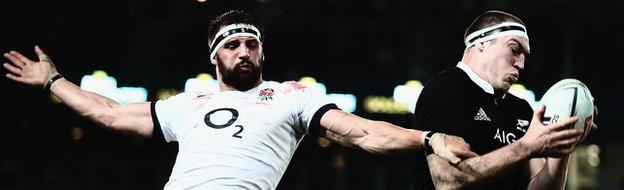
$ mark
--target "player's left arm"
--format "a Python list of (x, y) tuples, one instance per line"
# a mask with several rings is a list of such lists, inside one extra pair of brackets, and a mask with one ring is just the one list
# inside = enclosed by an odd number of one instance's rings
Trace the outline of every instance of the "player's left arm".
[[(409, 151), (415, 151), (424, 150), (425, 147), (424, 142), (423, 132), (417, 130), (402, 128), (387, 122), (366, 119), (337, 109), (327, 111), (321, 118), (320, 124), (325, 130), (325, 136), (332, 140), (349, 147), (358, 147), (375, 154), (390, 154)], [(440, 133), (435, 133), (430, 141), (430, 145), (434, 150), (438, 154), (445, 159), (455, 163), (461, 161), (460, 157), (471, 157), (477, 155), (469, 150), (469, 146), (462, 138)]]

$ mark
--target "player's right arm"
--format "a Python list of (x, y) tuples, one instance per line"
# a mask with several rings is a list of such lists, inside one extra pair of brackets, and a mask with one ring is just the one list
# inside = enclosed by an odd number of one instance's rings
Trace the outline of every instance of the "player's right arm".
[[(69, 81), (62, 78), (57, 80), (50, 85), (50, 91), (72, 109), (81, 115), (90, 119), (105, 127), (116, 131), (129, 133), (143, 137), (152, 138), (153, 125), (149, 103), (138, 103), (125, 105), (121, 105), (110, 99), (92, 92), (85, 91)], [(40, 61), (36, 62), (29, 59), (18, 52), (12, 51), (3, 55), (12, 63), (4, 63), (3, 66), (8, 72), (6, 77), (18, 82), (34, 86), (43, 87), (54, 75), (58, 74), (52, 62), (46, 54), (37, 46), (35, 46), (35, 51)]]
[[(526, 134), (517, 141), (508, 145), (483, 155), (466, 159), (455, 166), (450, 164), (434, 154), (427, 155), (427, 157), (432, 179), (436, 188), (441, 189), (454, 189), (477, 188), (481, 184), (496, 180), (504, 176), (514, 169), (520, 166), (528, 160), (534, 157), (547, 156), (563, 156), (571, 153), (579, 141), (583, 133), (583, 129), (566, 129), (568, 125), (575, 122), (577, 118), (567, 118), (560, 122), (546, 126), (542, 125), (540, 121), (544, 111), (544, 107), (540, 107), (534, 114), (531, 124)], [(528, 184), (528, 180), (524, 182)]]

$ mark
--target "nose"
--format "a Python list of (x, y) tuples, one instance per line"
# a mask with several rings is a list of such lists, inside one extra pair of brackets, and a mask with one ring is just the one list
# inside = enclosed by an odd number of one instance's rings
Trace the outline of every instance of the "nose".
[(514, 63), (514, 67), (520, 71), (522, 71), (524, 68), (524, 60), (520, 60), (522, 61), (517, 61)]
[(250, 49), (244, 44), (239, 47), (239, 58), (244, 59), (248, 59), (250, 56)]
[(522, 71), (524, 68), (525, 58), (524, 54), (521, 54), (519, 58), (516, 59), (513, 65), (514, 67), (520, 71)]

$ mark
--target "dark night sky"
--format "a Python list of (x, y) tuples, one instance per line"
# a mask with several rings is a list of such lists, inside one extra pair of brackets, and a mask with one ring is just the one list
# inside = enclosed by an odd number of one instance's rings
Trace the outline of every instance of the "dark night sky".
[[(619, 107), (623, 107), (624, 67), (621, 60), (624, 38), (620, 37), (624, 24), (624, 1), (612, 0), (524, 0), (520, 1), (448, 0), (433, 1), (395, 0), (279, 0), (253, 1), (231, 0), (199, 2), (188, 0), (135, 0), (117, 1), (71, 0), (57, 1), (35, 0), (31, 1), (5, 0), (0, 8), (0, 52), (16, 50), (34, 58), (33, 45), (38, 44), (51, 56), (60, 72), (71, 81), (78, 83), (81, 76), (100, 68), (117, 78), (119, 86), (144, 86), (150, 91), (150, 101), (155, 99), (155, 91), (165, 88), (182, 89), (185, 80), (202, 72), (214, 73), (214, 67), (209, 63), (206, 31), (209, 20), (224, 10), (232, 8), (244, 9), (256, 15), (265, 28), (264, 48), (266, 56), (264, 78), (272, 81), (297, 80), (303, 76), (312, 76), (327, 85), (330, 92), (352, 93), (361, 98), (370, 95), (383, 95), (390, 96), (394, 87), (410, 79), (416, 79), (424, 82), (441, 70), (455, 65), (461, 58), (463, 33), (474, 17), (487, 10), (496, 9), (512, 12), (526, 22), (531, 39), (532, 53), (527, 59), (525, 72), (521, 73), (520, 81), (540, 97), (548, 87), (563, 78), (576, 78), (586, 83), (591, 89), (600, 110), (597, 120), (600, 129), (590, 136), (589, 142), (601, 144), (623, 141), (618, 136), (621, 124)], [(49, 103), (47, 96), (41, 90), (17, 84), (2, 77), (0, 87), (3, 118), (7, 125), (0, 127), (0, 146), (4, 152), (26, 155), (51, 151), (90, 153), (80, 146), (125, 146), (134, 142), (129, 136), (118, 137), (110, 132), (94, 128), (87, 128), (96, 140), (90, 140), (80, 145), (67, 145), (65, 136), (72, 127), (93, 124), (78, 117), (65, 107)], [(366, 114), (360, 106), (357, 113), (373, 118), (385, 120), (405, 126), (409, 124), (409, 115), (401, 116)], [(151, 154), (158, 148), (150, 147), (141, 150)], [(122, 138), (118, 144), (111, 139)], [(44, 148), (33, 144), (47, 144)], [(134, 147), (122, 151), (135, 151)]]

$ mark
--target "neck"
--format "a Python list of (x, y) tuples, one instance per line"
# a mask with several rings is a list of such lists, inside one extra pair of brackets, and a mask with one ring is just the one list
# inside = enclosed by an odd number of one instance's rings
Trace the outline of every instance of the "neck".
[[(488, 79), (485, 74), (484, 69), (481, 67), (486, 63), (482, 61), (479, 57), (472, 52), (473, 50), (469, 50), (469, 52), (464, 53), (464, 54), (461, 61), (465, 64), (475, 73), (481, 78), (483, 79), (491, 85), (493, 84), (488, 80)], [(506, 93), (507, 91), (502, 90), (494, 88), (494, 92), (493, 97), (495, 103), (498, 104), (503, 97)]]
[[(225, 84), (219, 77), (219, 87), (220, 91), (245, 91), (250, 90), (250, 89), (244, 90), (238, 89), (232, 86)], [(261, 84), (263, 81), (263, 79), (261, 78), (259, 79), (258, 79), (251, 89), (253, 89), (254, 88)]]

